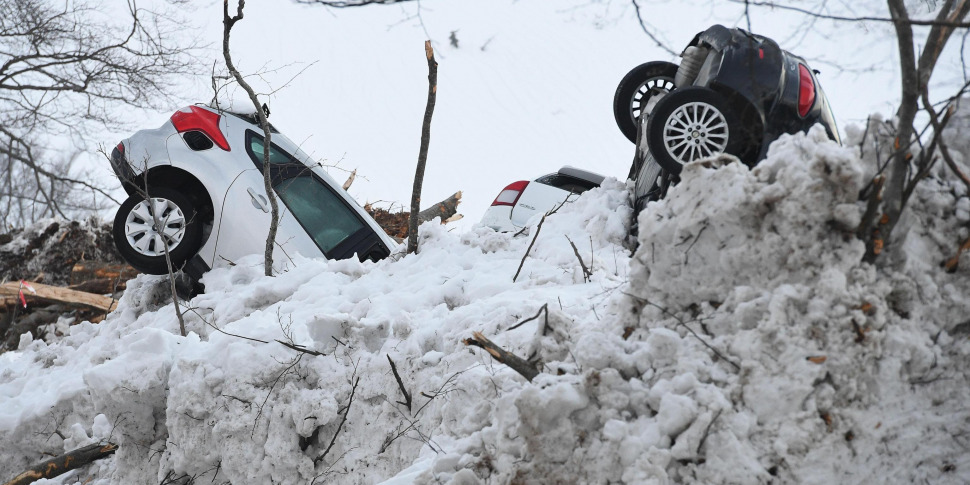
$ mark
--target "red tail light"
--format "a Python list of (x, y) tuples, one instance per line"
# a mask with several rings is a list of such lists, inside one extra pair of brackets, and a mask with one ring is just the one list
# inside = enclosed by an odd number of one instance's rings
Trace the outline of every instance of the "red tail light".
[(231, 150), (219, 127), (220, 115), (197, 106), (189, 106), (188, 111), (182, 110), (178, 111), (172, 115), (171, 120), (176, 129), (179, 133), (183, 133), (187, 131), (196, 130), (203, 133), (216, 145), (227, 152)]
[(116, 148), (122, 156), (124, 154), (125, 148), (123, 142), (120, 142), (117, 146)]
[(517, 181), (504, 188), (496, 198), (491, 205), (496, 206), (506, 205), (507, 206), (514, 206), (529, 183), (528, 181)]
[(813, 78), (807, 67), (803, 64), (799, 64), (799, 85), (798, 108), (798, 112), (801, 117), (805, 117), (808, 113), (814, 104), (816, 96), (816, 90)]

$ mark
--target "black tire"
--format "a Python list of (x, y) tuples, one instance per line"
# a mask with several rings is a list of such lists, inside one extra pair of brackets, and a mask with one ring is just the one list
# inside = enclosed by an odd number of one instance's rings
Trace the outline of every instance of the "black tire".
[(654, 61), (642, 64), (629, 71), (622, 79), (618, 85), (615, 93), (613, 107), (615, 120), (621, 132), (632, 142), (636, 143), (637, 126), (640, 113), (650, 99), (657, 94), (671, 92), (674, 88), (674, 79), (678, 69), (678, 65), (673, 63), (660, 61)]
[(692, 86), (683, 88), (669, 94), (659, 101), (652, 112), (647, 129), (647, 143), (652, 155), (665, 170), (675, 176), (680, 174), (683, 163), (724, 153), (739, 155), (741, 146), (740, 123), (722, 95), (706, 87)]
[(148, 204), (140, 194), (130, 196), (120, 207), (115, 217), (113, 227), (113, 236), (116, 247), (124, 259), (135, 268), (144, 273), (160, 275), (169, 273), (163, 247), (157, 242), (165, 240), (163, 237), (153, 238), (154, 224), (151, 215), (152, 208), (160, 209), (159, 217), (169, 221), (169, 254), (174, 272), (179, 269), (201, 248), (202, 226), (191, 200), (178, 191), (166, 188), (149, 189), (153, 203)]

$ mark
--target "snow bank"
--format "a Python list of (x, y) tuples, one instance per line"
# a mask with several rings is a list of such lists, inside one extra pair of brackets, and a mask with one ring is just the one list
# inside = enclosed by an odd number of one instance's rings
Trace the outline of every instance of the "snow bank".
[[(421, 226), (421, 253), (375, 263), (304, 261), (278, 278), (264, 278), (256, 258), (206, 275), (207, 293), (191, 300), (187, 321), (191, 334), (183, 339), (160, 280), (143, 276), (131, 282), (118, 310), (98, 325), (80, 324), (58, 343), (23, 340), (19, 351), (0, 355), (0, 477), (12, 476), (41, 456), (104, 439), (121, 445), (117, 455), (73, 476), (98, 483), (153, 484), (178, 477), (237, 483), (710, 483), (823, 483), (900, 482), (965, 483), (970, 477), (968, 393), (968, 261), (953, 275), (940, 270), (939, 262), (952, 256), (968, 221), (952, 210), (967, 205), (966, 193), (948, 181), (930, 179), (914, 196), (906, 250), (917, 252), (885, 271), (860, 263), (863, 247), (852, 235), (861, 210), (855, 200), (868, 168), (852, 150), (832, 145), (818, 129), (808, 135), (784, 136), (754, 170), (727, 159), (691, 164), (665, 201), (650, 205), (640, 216), (640, 239), (633, 255), (625, 246), (630, 214), (627, 187), (611, 179), (546, 219), (525, 261), (539, 218), (525, 235), (500, 234), (481, 228), (457, 236), (438, 224)], [(540, 362), (541, 373), (531, 383), (481, 350), (461, 343), (477, 330), (510, 352)], [(387, 358), (393, 359), (413, 403), (408, 410)], [(570, 240), (593, 273), (587, 283)], [(323, 354), (300, 353), (276, 340)]]

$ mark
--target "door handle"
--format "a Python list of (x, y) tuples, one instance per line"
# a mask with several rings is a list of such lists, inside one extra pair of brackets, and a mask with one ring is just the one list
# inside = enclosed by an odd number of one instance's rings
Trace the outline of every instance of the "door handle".
[(256, 192), (253, 188), (249, 187), (247, 190), (251, 198), (252, 203), (255, 208), (260, 209), (265, 213), (269, 213), (270, 209), (268, 205), (268, 201), (265, 196)]

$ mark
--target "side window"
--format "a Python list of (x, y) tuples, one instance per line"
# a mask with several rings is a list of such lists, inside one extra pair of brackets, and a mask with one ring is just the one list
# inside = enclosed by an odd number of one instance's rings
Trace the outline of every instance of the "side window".
[[(247, 150), (257, 167), (261, 167), (264, 159), (264, 137), (251, 131), (247, 131), (246, 136), (247, 140), (246, 144)], [(271, 165), (280, 165), (298, 163), (295, 158), (278, 147), (273, 143), (270, 148), (270, 156), (269, 160)]]
[(274, 188), (287, 207), (322, 251), (328, 255), (333, 248), (365, 227), (364, 223), (342, 199), (328, 187), (311, 175), (303, 175), (285, 179), (277, 183)]

